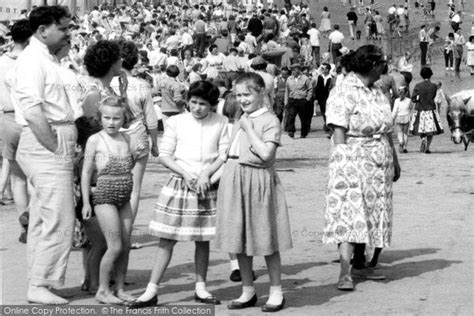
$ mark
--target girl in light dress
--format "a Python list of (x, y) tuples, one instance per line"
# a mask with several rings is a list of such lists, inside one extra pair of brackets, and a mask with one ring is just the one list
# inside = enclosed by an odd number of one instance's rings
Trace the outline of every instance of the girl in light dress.
[(287, 207), (282, 186), (274, 167), (276, 150), (280, 143), (281, 129), (279, 119), (263, 105), (263, 99), (266, 93), (265, 83), (261, 76), (255, 73), (244, 73), (235, 80), (234, 93), (244, 113), (236, 124), (230, 139), (229, 150), (220, 181), (217, 206), (218, 210), (215, 245), (221, 251), (237, 254), (243, 286), (241, 296), (228, 305), (228, 309), (240, 309), (255, 306), (257, 299), (253, 282), (252, 266), (253, 256), (265, 256), (270, 279), (270, 296), (261, 310), (265, 312), (273, 312), (281, 310), (285, 304), (281, 284), (281, 270), (280, 251), (286, 250), (292, 247)]
[(406, 87), (400, 87), (399, 92), (399, 98), (395, 99), (394, 106), (392, 111), (392, 115), (395, 123), (398, 127), (399, 153), (407, 153), (408, 135), (408, 131), (410, 116), (412, 109), (412, 104), (411, 99), (407, 97), (407, 91)]
[(323, 11), (321, 14), (321, 22), (320, 27), (319, 29), (323, 37), (328, 37), (329, 33), (330, 32), (332, 28), (331, 25), (330, 14), (327, 7), (325, 7), (324, 6)]

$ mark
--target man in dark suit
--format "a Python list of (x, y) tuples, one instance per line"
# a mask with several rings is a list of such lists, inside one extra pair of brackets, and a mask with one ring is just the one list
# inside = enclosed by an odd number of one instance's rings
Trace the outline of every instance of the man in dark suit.
[(330, 74), (331, 66), (324, 62), (321, 66), (321, 73), (318, 77), (316, 83), (313, 94), (313, 98), (318, 102), (324, 121), (324, 131), (328, 131), (326, 124), (326, 114), (325, 116), (326, 108), (326, 103), (329, 96), (329, 93), (333, 85), (333, 79)]

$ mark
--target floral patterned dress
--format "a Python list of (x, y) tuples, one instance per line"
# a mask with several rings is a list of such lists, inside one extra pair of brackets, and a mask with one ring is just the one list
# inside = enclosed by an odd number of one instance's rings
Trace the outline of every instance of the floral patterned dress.
[(389, 102), (383, 93), (379, 88), (368, 89), (355, 74), (351, 73), (336, 87), (331, 91), (327, 104), (327, 124), (346, 128), (346, 144), (339, 144), (334, 147), (330, 157), (329, 166), (329, 177), (326, 195), (325, 211), (326, 225), (324, 229), (323, 243), (340, 243), (344, 242), (359, 243), (367, 243), (377, 247), (384, 247), (390, 244), (392, 228), (392, 187), (394, 172), (393, 154), (387, 135), (393, 131), (393, 125)]

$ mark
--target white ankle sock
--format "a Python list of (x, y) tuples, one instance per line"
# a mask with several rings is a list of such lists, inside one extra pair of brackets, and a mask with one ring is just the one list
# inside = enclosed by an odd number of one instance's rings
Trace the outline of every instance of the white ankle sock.
[(238, 270), (239, 270), (239, 266), (238, 261), (237, 259), (233, 260), (230, 260), (230, 263), (231, 271)]
[(213, 295), (206, 291), (206, 286), (205, 282), (196, 282), (195, 287), (195, 291), (198, 297), (203, 299), (211, 296)]
[(254, 286), (243, 286), (242, 289), (242, 295), (235, 301), (239, 302), (244, 303), (249, 301), (255, 294), (255, 290)]
[(141, 301), (147, 301), (151, 299), (158, 294), (158, 285), (152, 283), (148, 283), (144, 294), (143, 294), (136, 300)]
[(275, 305), (279, 305), (282, 303), (283, 299), (283, 294), (281, 285), (279, 286), (270, 286), (270, 291), (269, 298), (266, 303), (268, 304)]

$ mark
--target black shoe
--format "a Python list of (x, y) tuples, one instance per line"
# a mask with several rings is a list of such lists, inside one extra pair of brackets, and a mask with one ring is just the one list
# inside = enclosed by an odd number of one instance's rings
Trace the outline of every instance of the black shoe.
[(288, 135), (290, 138), (294, 138), (294, 133), (289, 132)]
[(307, 134), (303, 134), (299, 137), (302, 138), (306, 138), (307, 136)]
[(28, 232), (24, 231), (20, 234), (18, 241), (19, 240), (20, 243), (22, 243), (26, 244), (27, 242), (27, 233)]
[(232, 310), (233, 309), (242, 309), (255, 306), (257, 302), (257, 296), (255, 293), (254, 295), (249, 301), (245, 302), (231, 301), (231, 303), (227, 305), (227, 308)]
[(220, 305), (221, 302), (216, 297), (212, 295), (206, 298), (202, 298), (200, 297), (195, 293), (194, 299), (196, 303), (197, 302), (207, 304)]
[(285, 302), (286, 304), (285, 298), (283, 298), (282, 303), (278, 305), (276, 305), (266, 304), (262, 306), (262, 311), (265, 312), (277, 312), (284, 308)]
[(426, 149), (425, 152), (425, 154), (431, 154), (431, 151), (428, 149)]
[(128, 308), (135, 309), (149, 307), (156, 306), (158, 302), (158, 299), (156, 295), (152, 297), (154, 298), (147, 301), (141, 301), (137, 300), (130, 302), (126, 303), (125, 306), (130, 307)]
[(239, 282), (241, 281), (241, 277), (240, 270), (238, 269), (232, 271), (230, 276), (230, 280), (234, 282)]
[(407, 149), (403, 149), (403, 153), (408, 153)]
[(27, 228), (29, 223), (29, 214), (28, 212), (24, 212), (20, 215), (19, 219), (19, 223), (25, 228)]

